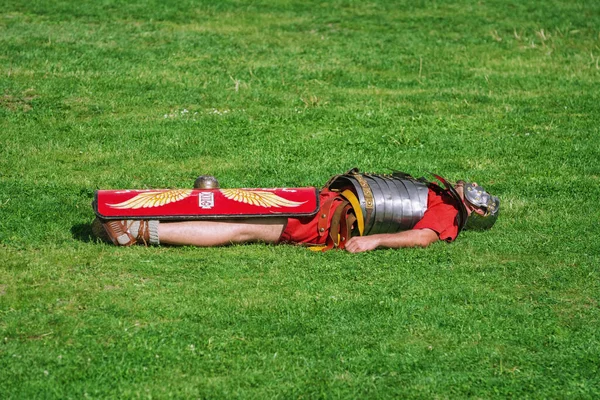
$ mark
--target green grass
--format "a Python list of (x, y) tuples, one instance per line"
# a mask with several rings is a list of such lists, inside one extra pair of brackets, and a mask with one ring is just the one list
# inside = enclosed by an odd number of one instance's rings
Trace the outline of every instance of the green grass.
[[(219, 1), (7, 1), (0, 12), (0, 398), (600, 398), (600, 166), (600, 3), (579, 1), (377, 1)], [(101, 188), (190, 187), (198, 174), (216, 174), (224, 187), (321, 186), (330, 176), (355, 166), (377, 173), (399, 168), (418, 176), (432, 171), (453, 179), (476, 180), (502, 199), (501, 217), (492, 232), (466, 232), (453, 244), (438, 243), (426, 249), (384, 250), (360, 254), (337, 252), (316, 254), (299, 247), (252, 245), (211, 249), (154, 247), (118, 248), (95, 242), (90, 233), (92, 191)]]

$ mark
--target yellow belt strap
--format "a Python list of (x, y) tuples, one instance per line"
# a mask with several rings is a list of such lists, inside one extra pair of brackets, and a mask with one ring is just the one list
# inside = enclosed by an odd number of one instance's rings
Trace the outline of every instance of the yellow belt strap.
[[(356, 196), (351, 190), (347, 189), (341, 193), (342, 197), (349, 201), (353, 208), (355, 215), (357, 219), (357, 223), (360, 237), (364, 235), (364, 220), (362, 211), (359, 200)], [(321, 251), (328, 247), (325, 245), (318, 245), (309, 247), (310, 250), (316, 252)]]
[(324, 251), (322, 250), (328, 247), (325, 245), (314, 245), (316, 246), (312, 246), (308, 247), (308, 249), (315, 252), (319, 252)]
[(364, 235), (364, 220), (362, 211), (359, 200), (351, 190), (347, 189), (340, 194), (349, 201), (352, 206), (357, 219), (357, 223), (360, 237)]

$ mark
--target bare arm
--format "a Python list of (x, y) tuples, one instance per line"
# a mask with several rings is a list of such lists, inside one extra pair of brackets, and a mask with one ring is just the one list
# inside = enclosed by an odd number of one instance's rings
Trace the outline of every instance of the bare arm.
[(353, 253), (372, 250), (380, 247), (389, 248), (420, 247), (425, 247), (439, 240), (438, 234), (434, 231), (430, 229), (415, 229), (411, 230), (390, 234), (378, 234), (367, 236), (352, 237), (346, 244), (346, 250)]

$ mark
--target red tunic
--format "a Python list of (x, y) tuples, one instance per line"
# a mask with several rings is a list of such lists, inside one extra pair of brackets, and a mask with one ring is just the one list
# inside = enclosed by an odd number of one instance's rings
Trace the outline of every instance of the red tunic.
[[(318, 221), (323, 211), (322, 209), (315, 216), (298, 218), (289, 218), (286, 226), (278, 242), (301, 244), (313, 244), (324, 245), (328, 237), (327, 232), (319, 237), (318, 226)], [(321, 191), (319, 200), (322, 206), (329, 199), (340, 195), (337, 192)], [(328, 214), (327, 228), (331, 225), (331, 221), (335, 208), (343, 201), (341, 199), (334, 200), (330, 207)]]
[(458, 226), (457, 221), (458, 209), (453, 198), (446, 194), (439, 194), (429, 188), (428, 203), (428, 207), (422, 218), (412, 229), (430, 229), (434, 231), (438, 234), (440, 240), (444, 240), (450, 242), (454, 240), (458, 234)]
[[(441, 240), (452, 241), (458, 236), (458, 226), (456, 220), (458, 210), (453, 200), (450, 196), (443, 194), (439, 194), (429, 188), (428, 201), (428, 207), (423, 217), (412, 229), (430, 229), (436, 232)], [(328, 236), (327, 233), (319, 237), (318, 226), (318, 222), (321, 212), (314, 216), (299, 218), (289, 218), (286, 226), (278, 242), (301, 244), (312, 244), (321, 245), (325, 244)], [(330, 198), (338, 195), (334, 192), (325, 191), (320, 193), (320, 204), (324, 204)], [(333, 211), (342, 200), (333, 202), (329, 211), (328, 222), (327, 226), (330, 226)]]

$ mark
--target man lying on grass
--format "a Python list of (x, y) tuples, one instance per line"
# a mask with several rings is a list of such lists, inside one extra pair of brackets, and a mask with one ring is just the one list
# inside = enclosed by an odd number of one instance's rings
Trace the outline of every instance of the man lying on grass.
[(453, 186), (441, 177), (434, 175), (444, 186), (399, 172), (388, 175), (366, 174), (353, 169), (344, 174), (335, 176), (318, 193), (315, 188), (275, 189), (220, 189), (215, 177), (203, 176), (196, 181), (195, 189), (153, 190), (97, 191), (93, 205), (97, 217), (92, 226), (95, 235), (108, 242), (123, 246), (136, 244), (213, 246), (254, 242), (302, 244), (317, 250), (344, 249), (352, 253), (384, 248), (425, 247), (439, 240), (453, 241), (463, 228), (474, 229), (489, 229), (497, 220), (499, 209), (499, 198), (489, 195), (479, 184), (459, 181)]

